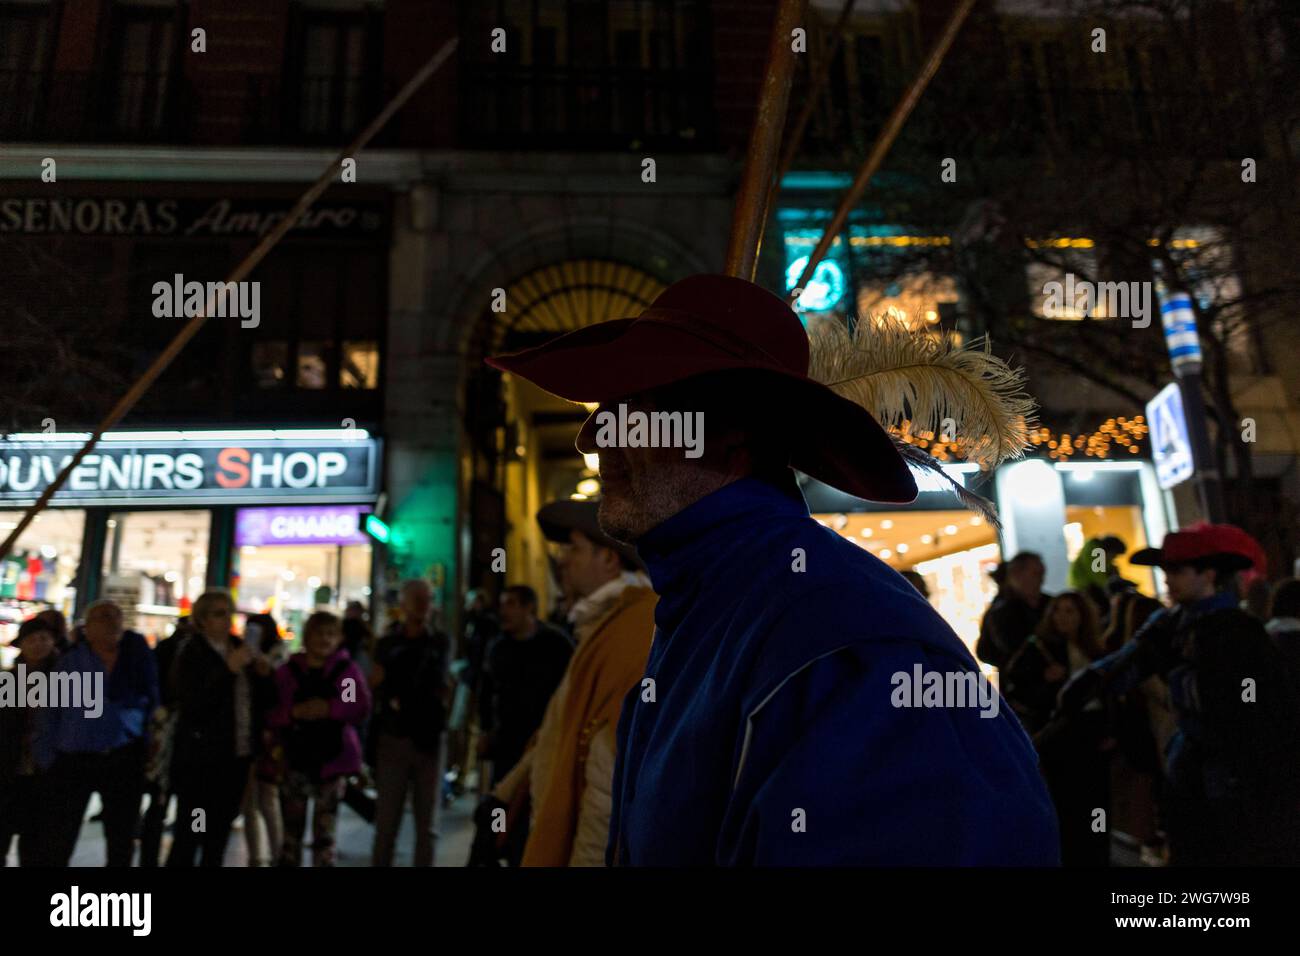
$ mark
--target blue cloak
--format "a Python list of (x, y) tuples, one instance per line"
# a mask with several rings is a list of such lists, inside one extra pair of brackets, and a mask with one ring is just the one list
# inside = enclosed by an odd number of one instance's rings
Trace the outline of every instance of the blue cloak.
[(883, 865), (1057, 865), (1059, 846), (1055, 815), (1030, 741), (1006, 701), (987, 706), (898, 706), (921, 698), (901, 691), (902, 675), (937, 672), (964, 681), (979, 670), (967, 649), (926, 601), (885, 563), (811, 519), (804, 503), (759, 480), (744, 478), (707, 496), (655, 528), (637, 543), (660, 598), (645, 680), (626, 697), (620, 719), (608, 862), (615, 865)]

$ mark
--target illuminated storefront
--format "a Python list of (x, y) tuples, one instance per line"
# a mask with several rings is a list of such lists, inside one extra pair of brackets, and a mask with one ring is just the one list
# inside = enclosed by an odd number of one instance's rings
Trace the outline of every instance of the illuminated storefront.
[[(1129, 554), (1163, 538), (1167, 527), (1164, 506), (1149, 462), (1059, 462), (1031, 459), (1005, 465), (994, 475), (981, 473), (976, 465), (944, 465), (949, 476), (996, 503), (1003, 526), (1001, 534), (980, 516), (954, 507), (954, 498), (933, 476), (918, 476), (919, 496), (915, 503), (902, 509), (884, 507), (855, 499), (815, 482), (806, 482), (803, 490), (816, 519), (899, 570), (914, 570), (923, 576), (930, 591), (930, 602), (973, 650), (983, 614), (997, 590), (989, 575), (1001, 560), (1025, 549), (1041, 553), (1048, 569), (1044, 589), (1054, 593), (1067, 588), (1069, 566), (1090, 539), (1112, 534), (1124, 540)], [(1116, 562), (1119, 572), (1149, 595), (1158, 593), (1158, 584), (1150, 569), (1131, 566), (1122, 558)]]
[[(0, 644), (12, 638), (17, 622), (48, 606), (73, 616), (95, 598), (108, 597), (126, 608), (129, 625), (154, 640), (166, 637), (205, 587), (231, 587), (241, 613), (271, 611), (293, 632), (304, 615), (320, 606), (341, 610), (350, 599), (368, 603), (371, 591), (371, 543), (360, 527), (380, 491), (381, 442), (362, 428), (108, 433), (73, 472), (52, 503), (25, 531), (0, 577)], [(0, 448), (0, 531), (9, 530), (84, 441), (85, 435), (11, 435)]]
[(306, 616), (321, 606), (340, 608), (352, 600), (368, 605), (371, 592), (371, 538), (362, 530), (366, 508), (356, 505), (239, 508), (236, 512), (231, 580), (238, 606), (245, 611), (263, 611), (273, 614), (283, 626), (297, 635)]

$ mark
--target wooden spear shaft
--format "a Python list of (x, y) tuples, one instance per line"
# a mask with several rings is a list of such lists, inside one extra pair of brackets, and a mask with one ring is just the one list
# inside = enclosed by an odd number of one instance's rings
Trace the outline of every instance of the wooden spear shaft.
[(773, 26), (759, 102), (750, 136), (742, 178), (735, 202), (725, 267), (726, 274), (750, 280), (754, 277), (759, 245), (766, 217), (770, 185), (776, 166), (779, 146), (785, 122), (794, 63), (792, 33), (802, 17), (807, 0), (780, 0)]
[[(802, 108), (784, 144), (775, 175), (771, 179), (766, 205), (768, 212), (775, 206), (782, 181), (791, 168), (801, 146), (804, 135), (820, 96), (831, 76), (831, 69), (840, 46), (856, 0), (845, 0), (839, 16), (831, 31), (831, 41), (808, 89)], [(762, 234), (767, 220), (766, 215), (760, 226), (758, 246), (761, 247)]]
[(857, 204), (871, 179), (875, 175), (901, 129), (948, 52), (960, 28), (976, 0), (960, 0), (922, 68), (894, 109), (877, 138), (867, 158), (850, 187), (841, 198), (839, 205), (811, 254), (800, 278), (786, 299), (793, 304), (814, 274), (817, 266), (844, 225), (852, 208)]
[[(291, 210), (234, 269), (224, 281), (231, 283), (243, 281), (333, 182), (345, 159), (354, 158), (424, 84), (450, 57), (457, 47), (458, 39), (453, 37), (444, 44), (355, 139), (343, 149), (309, 189), (303, 194)], [(30, 507), (0, 547), (0, 561), (7, 556), (22, 533), (47, 504), (101, 437), (127, 414), (206, 322), (213, 303), (209, 301), (202, 310), (187, 323), (95, 428), (89, 438)]]

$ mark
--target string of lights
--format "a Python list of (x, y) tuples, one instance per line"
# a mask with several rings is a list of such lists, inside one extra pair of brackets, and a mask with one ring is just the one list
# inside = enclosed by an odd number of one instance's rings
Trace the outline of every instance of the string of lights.
[[(1150, 433), (1144, 415), (1132, 417), (1121, 416), (1108, 418), (1095, 429), (1085, 432), (1057, 432), (1046, 426), (1039, 426), (1030, 430), (1026, 437), (1033, 448), (1046, 451), (1048, 457), (1057, 461), (1068, 461), (1077, 453), (1099, 460), (1115, 460), (1141, 453), (1143, 440)], [(957, 437), (938, 436), (933, 430), (912, 431), (912, 421), (904, 420), (899, 427), (891, 429), (903, 442), (922, 448), (941, 462), (966, 460), (968, 443)]]

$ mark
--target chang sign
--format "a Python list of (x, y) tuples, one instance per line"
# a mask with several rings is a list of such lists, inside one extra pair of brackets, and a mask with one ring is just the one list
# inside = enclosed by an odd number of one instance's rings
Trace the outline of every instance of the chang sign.
[(236, 513), (235, 543), (237, 547), (328, 544), (335, 545), (369, 544), (369, 539), (361, 529), (363, 509), (358, 506), (324, 506), (241, 508)]
[[(379, 441), (360, 429), (235, 431), (125, 432), (107, 433), (76, 467), (52, 501), (59, 505), (95, 505), (156, 500), (158, 504), (308, 503), (373, 499), (378, 490)], [(0, 503), (22, 503), (34, 501), (80, 448), (87, 436), (13, 435), (0, 444)]]

